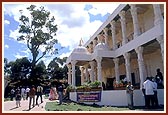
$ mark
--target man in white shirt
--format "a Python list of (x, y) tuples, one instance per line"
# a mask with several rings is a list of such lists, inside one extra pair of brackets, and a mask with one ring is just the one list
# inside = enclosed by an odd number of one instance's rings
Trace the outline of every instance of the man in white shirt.
[(22, 97), (24, 101), (25, 99), (25, 88), (23, 86), (21, 89), (21, 99)]
[(26, 91), (26, 100), (28, 100), (30, 88), (27, 86)]
[(154, 106), (154, 102), (153, 104), (154, 100), (153, 101), (154, 97), (153, 99), (154, 94), (154, 90), (153, 92), (154, 86), (154, 85), (150, 78), (148, 77), (147, 77), (145, 82), (143, 84), (144, 89), (145, 89), (146, 103), (146, 107), (149, 108), (151, 107), (150, 104), (151, 103), (152, 103), (152, 108)]

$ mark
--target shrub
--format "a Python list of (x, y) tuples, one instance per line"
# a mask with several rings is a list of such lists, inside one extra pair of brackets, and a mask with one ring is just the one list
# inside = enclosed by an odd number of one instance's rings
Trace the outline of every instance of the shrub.
[(101, 83), (100, 81), (95, 81), (90, 83), (90, 87), (98, 87), (102, 84)]

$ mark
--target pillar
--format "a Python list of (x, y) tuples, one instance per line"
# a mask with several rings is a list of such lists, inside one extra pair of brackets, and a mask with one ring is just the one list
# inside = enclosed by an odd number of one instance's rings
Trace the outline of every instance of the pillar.
[(71, 71), (71, 64), (69, 64), (67, 65), (68, 69), (68, 84), (72, 85), (72, 84)]
[(139, 74), (140, 74), (140, 89), (142, 89), (143, 85), (143, 81), (144, 83), (146, 76), (147, 78), (147, 75), (144, 62), (143, 57), (142, 53), (143, 55), (143, 48), (144, 47), (140, 46), (135, 49), (135, 50), (137, 54), (138, 58)]
[(161, 12), (160, 5), (158, 4), (153, 4), (154, 14), (154, 25), (156, 25), (160, 24), (164, 22), (163, 19)]
[(116, 45), (116, 27), (115, 26), (116, 22), (115, 21), (111, 21), (113, 22), (110, 22), (111, 28), (110, 27), (112, 34), (112, 42), (113, 48), (111, 49), (115, 50), (117, 48)]
[(97, 40), (95, 38), (93, 41), (93, 47), (94, 49), (97, 44)]
[(124, 56), (125, 61), (126, 73), (127, 81), (131, 81), (132, 84), (131, 72), (130, 61), (130, 53), (125, 53)]
[(96, 58), (97, 64), (97, 69), (98, 81), (100, 81), (102, 84), (102, 66), (101, 65), (102, 57), (98, 57)]
[(125, 15), (125, 11), (122, 11), (119, 13), (121, 25), (122, 33), (122, 45), (125, 45), (127, 43), (126, 30), (126, 22)]
[(81, 66), (80, 68), (81, 74), (81, 84), (82, 86), (85, 80), (84, 79), (84, 67)]
[(164, 62), (164, 40), (163, 35), (161, 35), (156, 38), (156, 39), (160, 45), (162, 57), (163, 64)]
[(85, 70), (85, 81), (88, 82), (89, 80), (89, 74), (88, 69), (88, 65), (86, 65), (84, 66)]
[(93, 51), (93, 44), (89, 44), (88, 46), (89, 48), (89, 52), (92, 53)]
[(116, 59), (113, 59), (115, 66), (115, 73), (116, 81), (118, 84), (120, 80), (119, 77), (119, 58), (114, 58)]
[(103, 31), (104, 32), (105, 44), (109, 45), (108, 44), (108, 28), (104, 28)]
[(91, 82), (94, 82), (95, 81), (94, 76), (94, 61), (93, 61), (89, 62), (89, 63), (91, 67), (90, 74), (90, 78)]
[(74, 61), (71, 62), (72, 66), (72, 85), (75, 86), (76, 85), (76, 81), (75, 70), (75, 64), (78, 62), (74, 60)]
[(131, 5), (131, 13), (133, 21), (134, 31), (134, 38), (135, 38), (140, 35), (139, 22), (138, 23), (137, 9), (135, 4), (131, 4), (130, 7)]

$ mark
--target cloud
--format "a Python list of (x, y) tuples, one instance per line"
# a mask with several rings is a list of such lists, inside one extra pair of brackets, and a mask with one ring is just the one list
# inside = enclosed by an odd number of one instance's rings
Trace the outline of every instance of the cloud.
[[(92, 6), (87, 10), (84, 10), (86, 6), (87, 5), (84, 3), (56, 3), (56, 2), (51, 4), (47, 3), (34, 4), (37, 6), (37, 5), (40, 6), (41, 5), (45, 7), (45, 9), (49, 10), (51, 14), (50, 15), (55, 17), (57, 26), (58, 24), (58, 29), (57, 34), (55, 37), (61, 45), (63, 47), (68, 47), (70, 51), (69, 53), (63, 53), (60, 57), (65, 56), (63, 55), (68, 56), (73, 49), (79, 45), (79, 42), (81, 38), (83, 39), (84, 43), (88, 40), (90, 39), (90, 38), (97, 30), (102, 24), (102, 23), (104, 23), (99, 20), (93, 20), (91, 23), (90, 20), (89, 13), (95, 15), (100, 14), (103, 16), (110, 12), (110, 15), (113, 11), (118, 5), (118, 3), (109, 2), (99, 3), (88, 3), (86, 4)], [(16, 21), (19, 21), (20, 14), (19, 10), (23, 9), (27, 9), (25, 8), (31, 5), (29, 4), (6, 4), (4, 8), (5, 14), (7, 14), (11, 16), (13, 16)], [(14, 38), (16, 40), (20, 35), (18, 32), (19, 28), (19, 26), (17, 30), (10, 30), (10, 37)], [(30, 17), (28, 14), (30, 14), (26, 11), (23, 13)], [(24, 43), (26, 42), (21, 42)]]
[(8, 49), (9, 47), (9, 45), (5, 44), (5, 48)]
[(120, 3), (112, 2), (100, 2), (102, 3), (92, 4), (92, 8), (88, 10), (89, 13), (95, 15), (101, 14), (103, 16), (107, 14), (107, 13), (111, 13), (110, 14), (118, 7)]
[(27, 55), (22, 55), (19, 53), (17, 53), (13, 56), (16, 57), (18, 59), (25, 57), (27, 57)]
[(21, 51), (19, 51), (23, 53), (28, 57), (30, 54), (31, 53), (29, 49), (28, 48), (25, 50)]
[[(17, 41), (17, 38), (21, 36), (23, 34), (19, 33), (19, 28), (15, 29), (17, 30), (10, 30), (10, 32), (9, 37)], [(19, 43), (26, 44), (26, 41), (25, 41), (21, 40), (23, 41), (18, 41)]]
[(68, 53), (63, 53), (58, 57), (62, 59), (65, 57), (68, 57), (69, 56), (71, 52), (66, 52)]
[(3, 22), (8, 25), (10, 24), (10, 21), (6, 20)]

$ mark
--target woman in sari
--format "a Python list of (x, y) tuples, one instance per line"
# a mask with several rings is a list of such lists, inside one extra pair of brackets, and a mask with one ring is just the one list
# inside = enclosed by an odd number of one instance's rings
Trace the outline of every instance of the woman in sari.
[(58, 99), (58, 94), (57, 96), (56, 88), (55, 87), (51, 87), (49, 95), (49, 100), (54, 100)]

